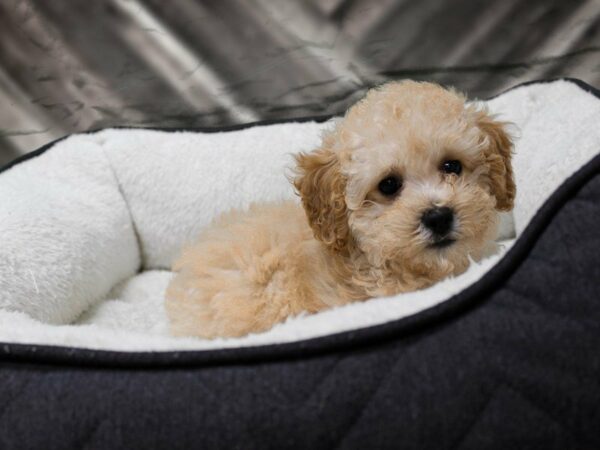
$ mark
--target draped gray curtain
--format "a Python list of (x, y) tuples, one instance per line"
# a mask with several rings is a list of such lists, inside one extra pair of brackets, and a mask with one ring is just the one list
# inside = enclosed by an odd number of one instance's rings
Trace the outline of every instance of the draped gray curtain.
[(600, 0), (467, 0), (308, 0), (290, 1), (268, 0), (163, 0), (0, 0), (0, 164), (65, 134), (116, 125), (175, 127), (194, 127), (230, 124), (265, 119), (337, 113), (361, 96), (367, 88), (388, 79), (411, 77), (453, 85), (475, 97), (485, 97), (517, 83), (536, 78), (572, 76), (600, 86)]

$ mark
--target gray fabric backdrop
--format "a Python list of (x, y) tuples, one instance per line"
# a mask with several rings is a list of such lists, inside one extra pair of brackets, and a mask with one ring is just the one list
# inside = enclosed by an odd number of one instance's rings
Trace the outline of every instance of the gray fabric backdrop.
[(462, 0), (312, 0), (290, 1), (249, 0), (245, 1), (151, 0), (1, 0), (0, 11), (0, 164), (65, 134), (114, 125), (189, 127), (242, 123), (260, 119), (334, 113), (342, 111), (370, 86), (385, 80), (406, 77), (438, 81), (458, 87), (472, 96), (485, 97), (529, 79), (566, 76), (577, 77), (593, 85), (600, 85), (600, 0), (500, 0), (484, 1)]

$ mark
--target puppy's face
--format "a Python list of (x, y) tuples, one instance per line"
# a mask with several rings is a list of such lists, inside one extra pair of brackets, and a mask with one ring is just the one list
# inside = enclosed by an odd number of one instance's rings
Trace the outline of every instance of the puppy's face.
[(501, 123), (495, 121), (482, 110), (466, 104), (463, 96), (433, 84), (405, 81), (385, 85), (368, 93), (364, 100), (353, 106), (332, 131), (324, 137), (322, 147), (310, 153), (298, 155), (298, 177), (294, 180), (316, 237), (334, 251), (350, 253), (355, 248), (365, 255), (372, 266), (391, 268), (401, 272), (407, 269), (432, 276), (459, 272), (468, 266), (468, 256), (478, 257), (484, 247), (494, 236), (497, 211), (512, 209), (515, 190), (510, 162), (511, 142)]

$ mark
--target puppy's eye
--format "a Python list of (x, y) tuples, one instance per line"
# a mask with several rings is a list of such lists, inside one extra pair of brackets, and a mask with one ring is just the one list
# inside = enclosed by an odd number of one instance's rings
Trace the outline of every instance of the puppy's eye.
[(441, 167), (441, 171), (447, 174), (454, 174), (458, 175), (461, 173), (462, 169), (462, 165), (460, 161), (456, 160), (447, 160), (442, 163)]
[(378, 185), (378, 189), (383, 195), (388, 196), (393, 196), (399, 191), (402, 186), (402, 180), (397, 176), (393, 175), (385, 178), (380, 181)]

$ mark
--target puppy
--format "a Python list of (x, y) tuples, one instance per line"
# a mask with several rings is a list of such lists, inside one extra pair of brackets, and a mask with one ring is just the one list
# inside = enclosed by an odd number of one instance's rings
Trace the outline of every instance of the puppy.
[(177, 272), (166, 292), (166, 307), (173, 334), (207, 338), (240, 336), (266, 330), (289, 317), (304, 312), (312, 313), (372, 297), (390, 295), (424, 288), (446, 277), (460, 274), (467, 269), (470, 259), (478, 260), (493, 248), (498, 212), (512, 209), (515, 192), (511, 162), (512, 143), (503, 123), (496, 121), (484, 109), (465, 103), (465, 96), (431, 83), (403, 81), (390, 83), (369, 91), (365, 98), (353, 106), (331, 131), (324, 136), (320, 147), (309, 153), (297, 154), (294, 184), (303, 206), (294, 203), (253, 205), (247, 212), (234, 211), (224, 215), (202, 233), (197, 244), (185, 250), (173, 269)]

